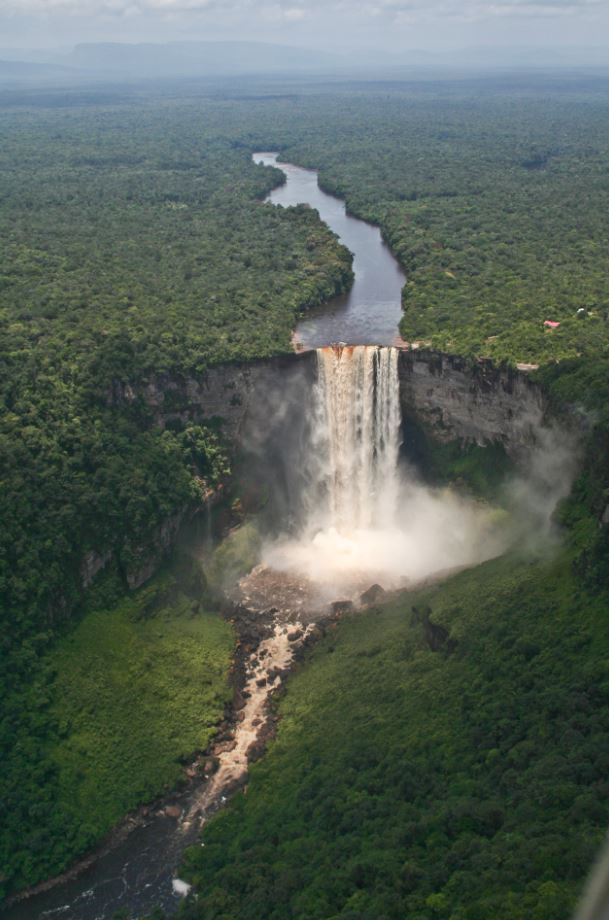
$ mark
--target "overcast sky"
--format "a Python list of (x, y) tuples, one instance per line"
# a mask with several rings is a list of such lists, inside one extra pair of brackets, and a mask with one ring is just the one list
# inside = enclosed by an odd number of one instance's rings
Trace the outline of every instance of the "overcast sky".
[(440, 50), (478, 45), (552, 45), (609, 46), (609, 0), (419, 0), (0, 0), (0, 47), (32, 47), (67, 46), (79, 41), (139, 41), (252, 39), (321, 48), (366, 46), (378, 48)]

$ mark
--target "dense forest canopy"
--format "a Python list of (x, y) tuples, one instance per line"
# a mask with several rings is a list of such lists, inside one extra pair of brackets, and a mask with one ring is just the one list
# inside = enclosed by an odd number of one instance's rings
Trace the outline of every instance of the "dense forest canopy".
[[(323, 187), (346, 198), (350, 211), (378, 224), (406, 270), (403, 337), (468, 355), (535, 363), (556, 400), (581, 401), (595, 422), (596, 460), (588, 465), (562, 518), (576, 536), (563, 565), (586, 580), (582, 598), (567, 574), (556, 598), (548, 586), (553, 572), (531, 575), (540, 605), (568, 622), (570, 610), (592, 610), (569, 649), (569, 725), (556, 715), (551, 758), (564, 758), (563, 736), (577, 753), (576, 764), (558, 764), (578, 802), (577, 876), (558, 883), (566, 856), (553, 837), (565, 834), (560, 801), (539, 833), (553, 872), (515, 890), (513, 904), (527, 916), (554, 916), (573, 899), (607, 813), (597, 768), (584, 770), (581, 736), (595, 738), (606, 722), (605, 700), (589, 688), (603, 668), (596, 658), (587, 679), (577, 684), (578, 653), (601, 623), (607, 580), (607, 536), (597, 525), (607, 501), (608, 314), (609, 106), (605, 82), (557, 86), (442, 84), (303, 87), (280, 93), (276, 87), (175, 86), (165, 91), (7, 94), (0, 99), (0, 235), (3, 243), (0, 270), (0, 477), (1, 741), (4, 817), (0, 833), (1, 885), (9, 892), (58, 871), (116, 820), (116, 801), (78, 828), (78, 815), (61, 813), (67, 771), (78, 774), (79, 693), (89, 699), (88, 684), (62, 689), (68, 721), (58, 712), (56, 671), (99, 621), (87, 620), (73, 632), (84, 611), (108, 610), (126, 593), (126, 576), (150, 550), (159, 526), (178, 511), (200, 504), (203, 491), (226, 478), (229, 460), (216, 424), (182, 425), (161, 432), (144, 402), (117, 404), (108, 398), (114, 386), (161, 375), (202, 375), (209, 366), (287, 352), (298, 313), (344, 289), (351, 280), (350, 257), (309, 208), (278, 209), (261, 201), (282, 176), (250, 161), (254, 149), (276, 149), (300, 165), (318, 167)], [(419, 800), (404, 781), (403, 802), (416, 846), (454, 862), (454, 875), (421, 882), (426, 857), (400, 868), (399, 891), (382, 890), (383, 905), (440, 917), (453, 889), (465, 884), (476, 907), (456, 917), (486, 916), (485, 885), (494, 886), (504, 843), (486, 844), (514, 806), (513, 776), (484, 813), (472, 812), (469, 784), (481, 766), (475, 758), (456, 784), (451, 811), (420, 816), (439, 787), (442, 765), (456, 770), (463, 753), (450, 739), (437, 763), (427, 751), (413, 752), (413, 775), (434, 768)], [(334, 818), (318, 806), (319, 858), (305, 879), (294, 868), (297, 855), (308, 852), (297, 821), (291, 829), (293, 851), (279, 853), (273, 839), (263, 858), (281, 864), (274, 911), (280, 917), (295, 883), (305, 885), (303, 913), (344, 908), (346, 916), (373, 915), (380, 905), (361, 894), (393, 871), (369, 853), (369, 828), (394, 809), (380, 787), (393, 782), (406, 743), (398, 731), (373, 730), (368, 743), (391, 746), (386, 765), (362, 762), (362, 787), (352, 794), (354, 849), (337, 855), (323, 837)], [(259, 865), (248, 851), (251, 816), (243, 814), (243, 833), (219, 857), (216, 845), (202, 861), (220, 894), (205, 893), (203, 916), (221, 916), (264, 887), (259, 871), (247, 884), (230, 859)], [(523, 617), (523, 630), (537, 631), (533, 610), (520, 608), (522, 569), (495, 573), (504, 615)], [(543, 744), (535, 720), (521, 761), (518, 732), (510, 720), (495, 748), (524, 770)], [(436, 601), (442, 618), (467, 633), (471, 626), (453, 610), (480, 602), (475, 578)], [(212, 636), (216, 678), (209, 702), (210, 722), (225, 692), (219, 674), (228, 639), (208, 623), (188, 621), (192, 636)], [(388, 683), (396, 666), (391, 649), (370, 650), (354, 624), (346, 633), (348, 656), (385, 662)], [(90, 597), (83, 589), (82, 561), (89, 550), (112, 560)], [(532, 713), (548, 673), (558, 688), (561, 664), (547, 654), (524, 708)], [(319, 653), (319, 707), (331, 709), (331, 676), (325, 647)], [(416, 657), (423, 685), (436, 659), (418, 655), (415, 635), (404, 635), (404, 663)], [(455, 686), (465, 685), (486, 654), (472, 637), (472, 659), (455, 667)], [(141, 603), (136, 599), (115, 614), (121, 629), (140, 631)], [(319, 875), (338, 858), (347, 860), (336, 877), (346, 896), (319, 887)], [(170, 752), (162, 745), (160, 774), (143, 780), (147, 795), (171, 774)], [(483, 723), (487, 673), (476, 672), (479, 690), (468, 698)], [(333, 795), (339, 777), (330, 767), (320, 778), (320, 795)], [(341, 736), (337, 770), (352, 759), (351, 741)], [(516, 803), (532, 822), (546, 820), (525, 797)], [(498, 632), (490, 638), (492, 661), (511, 639)], [(266, 779), (260, 776), (252, 810), (265, 807)], [(122, 808), (144, 795), (127, 783)], [(211, 835), (220, 842), (235, 820), (231, 815)], [(523, 675), (532, 652), (514, 653)], [(281, 828), (282, 816), (270, 810), (268, 827)], [(293, 693), (308, 693), (304, 677)], [(505, 674), (505, 693), (517, 691)], [(177, 599), (178, 616), (191, 617)]]
[[(23, 886), (60, 869), (109, 824), (97, 820), (84, 835), (57, 824), (61, 799), (54, 790), (54, 766), (49, 759), (57, 729), (44, 684), (31, 681), (45, 671), (40, 659), (50, 641), (83, 606), (83, 562), (88, 552), (109, 560), (120, 584), (153, 550), (157, 530), (167, 519), (200, 502), (205, 492), (227, 477), (227, 458), (216, 428), (187, 424), (163, 431), (154, 426), (150, 410), (141, 402), (116, 407), (110, 397), (114, 383), (136, 382), (152, 374), (193, 375), (218, 362), (245, 360), (288, 351), (297, 312), (342, 290), (351, 280), (350, 257), (311, 209), (264, 206), (260, 201), (282, 174), (254, 166), (248, 153), (208, 127), (204, 108), (155, 105), (3, 111), (0, 174), (2, 257), (0, 284), (1, 370), (0, 462), (1, 466), (0, 607), (2, 614), (2, 800), (6, 811), (0, 846), (4, 885)], [(48, 843), (52, 825), (59, 845)]]
[[(608, 596), (583, 590), (571, 573), (568, 556), (552, 563), (509, 558), (485, 564), (438, 587), (344, 621), (329, 632), (291, 681), (280, 705), (280, 732), (264, 761), (253, 768), (248, 789), (204, 831), (204, 844), (189, 851), (185, 869), (200, 895), (185, 912), (189, 920), (315, 919), (452, 920), (562, 920), (570, 916), (583, 881), (605, 836), (609, 813), (607, 778), (609, 711), (606, 620)], [(432, 623), (443, 626), (450, 637), (440, 649), (431, 650), (412, 608), (430, 610)]]
[[(377, 223), (407, 272), (402, 329), (404, 338), (463, 354), (485, 355), (498, 360), (539, 363), (596, 352), (609, 341), (609, 301), (606, 290), (609, 193), (609, 105), (606, 94), (488, 95), (445, 90), (429, 98), (424, 91), (360, 97), (346, 107), (333, 97), (299, 102), (299, 132), (294, 131), (287, 116), (287, 127), (276, 127), (275, 138), (287, 158), (319, 169), (323, 188), (344, 198), (353, 214)], [(555, 331), (543, 326), (547, 319), (561, 323)]]

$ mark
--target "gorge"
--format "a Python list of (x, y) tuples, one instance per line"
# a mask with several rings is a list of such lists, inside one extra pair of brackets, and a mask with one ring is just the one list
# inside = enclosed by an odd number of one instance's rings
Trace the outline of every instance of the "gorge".
[[(546, 448), (539, 437), (545, 412), (543, 393), (522, 372), (433, 352), (394, 346), (403, 276), (394, 259), (388, 278), (386, 258), (393, 259), (375, 231), (384, 256), (373, 255), (376, 275), (367, 275), (365, 296), (349, 301), (350, 296), (301, 321), (296, 332), (302, 352), (249, 363), (213, 367), (198, 378), (155, 375), (140, 383), (115, 382), (106, 396), (110, 407), (144, 402), (161, 428), (179, 421), (218, 420), (235, 451), (251, 460), (252, 477), (272, 486), (270, 518), (290, 521), (287, 530), (275, 527), (265, 538), (259, 567), (241, 581), (237, 602), (260, 619), (240, 675), (243, 706), (219, 742), (213, 774), (196, 761), (196, 788), (177, 798), (173, 813), (161, 808), (144, 816), (130, 836), (106, 853), (80, 877), (12, 908), (8, 916), (20, 920), (37, 910), (46, 917), (102, 918), (123, 907), (141, 912), (160, 906), (171, 912), (186, 889), (172, 883), (185, 846), (196, 841), (201, 825), (247, 777), (248, 750), (269, 728), (268, 701), (319, 616), (328, 617), (331, 602), (355, 602), (375, 582), (386, 592), (422, 583), (426, 578), (499, 555), (515, 535), (471, 497), (424, 484), (416, 464), (420, 436), (440, 444), (499, 445), (516, 464), (526, 469), (532, 453)], [(262, 592), (256, 585), (271, 571), (288, 576), (287, 602), (274, 604), (267, 584)], [(548, 515), (569, 484), (572, 472), (568, 452), (551, 488)], [(133, 569), (132, 588), (146, 581), (151, 568)], [(293, 604), (292, 576), (301, 595), (300, 606)], [(377, 283), (377, 299), (368, 296)]]
[(572, 915), (609, 825), (609, 349), (607, 213), (609, 140), (605, 78), (510, 77), (497, 80), (288, 81), (283, 78), (3, 95), (0, 185), (3, 264), (0, 273), (0, 700), (0, 912), (10, 920), (122, 920), (175, 914), (184, 920), (327, 920), (331, 918), (559, 920)]

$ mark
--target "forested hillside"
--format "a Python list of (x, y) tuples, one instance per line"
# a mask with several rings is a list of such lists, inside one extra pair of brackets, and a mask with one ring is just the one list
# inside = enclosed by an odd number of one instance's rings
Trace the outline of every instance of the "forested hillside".
[[(227, 458), (216, 429), (187, 425), (160, 432), (145, 405), (110, 406), (112, 381), (135, 382), (151, 373), (198, 374), (217, 362), (236, 361), (287, 351), (297, 312), (344, 288), (351, 280), (350, 258), (310, 209), (280, 210), (259, 201), (282, 174), (255, 167), (247, 154), (209, 128), (204, 110), (157, 104), (76, 107), (69, 98), (64, 108), (1, 111), (0, 179), (2, 258), (0, 269), (0, 458), (2, 487), (0, 500), (1, 720), (3, 818), (0, 844), (1, 884), (11, 890), (58, 871), (121, 814), (110, 808), (102, 820), (79, 816), (85, 832), (58, 824), (57, 762), (50, 756), (57, 741), (58, 714), (50, 711), (45, 649), (83, 610), (83, 562), (88, 552), (109, 558), (113, 582), (111, 601), (126, 590), (126, 575), (140, 566), (154, 547), (159, 527), (172, 515), (200, 502), (204, 491), (227, 477)], [(118, 794), (124, 809), (143, 797)]]
[[(483, 565), (423, 594), (408, 595), (382, 609), (344, 620), (329, 632), (291, 682), (279, 708), (280, 732), (264, 761), (253, 766), (248, 790), (204, 830), (204, 846), (191, 849), (185, 867), (200, 896), (185, 913), (189, 920), (367, 918), (434, 920), (567, 920), (609, 822), (609, 697), (607, 679), (607, 593), (588, 592), (572, 574), (569, 554), (550, 562), (510, 558)], [(432, 624), (446, 628), (444, 644), (433, 651), (412, 609), (429, 609)]]

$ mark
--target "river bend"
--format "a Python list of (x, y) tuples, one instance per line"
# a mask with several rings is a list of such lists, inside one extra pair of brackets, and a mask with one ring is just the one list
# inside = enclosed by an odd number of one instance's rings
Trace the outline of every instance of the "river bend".
[(349, 215), (346, 210), (345, 202), (321, 190), (318, 184), (318, 172), (280, 161), (276, 152), (253, 154), (254, 162), (278, 167), (286, 174), (286, 182), (272, 191), (266, 199), (276, 205), (289, 206), (304, 204), (316, 209), (323, 220), (353, 254), (354, 284), (349, 291), (308, 312), (298, 323), (295, 339), (303, 348), (319, 348), (342, 341), (354, 345), (397, 345), (398, 327), (401, 316), (401, 292), (406, 280), (403, 271), (382, 238), (379, 228)]

